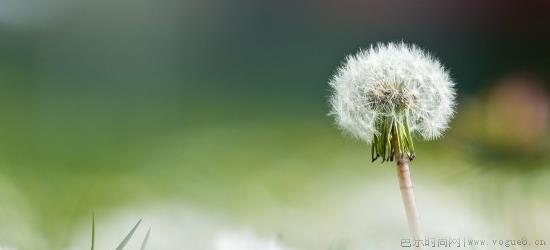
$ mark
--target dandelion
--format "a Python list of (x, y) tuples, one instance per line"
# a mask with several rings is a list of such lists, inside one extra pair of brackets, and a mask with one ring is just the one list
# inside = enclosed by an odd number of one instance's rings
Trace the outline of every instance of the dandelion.
[(440, 62), (416, 46), (403, 43), (388, 43), (374, 46), (347, 57), (346, 61), (338, 70), (329, 83), (333, 90), (330, 102), (332, 109), (331, 114), (335, 117), (337, 125), (345, 132), (371, 145), (372, 162), (380, 158), (382, 162), (396, 160), (398, 168), (398, 175), (409, 226), (414, 237), (423, 238), (421, 230), (409, 171), (408, 162), (416, 157), (413, 136), (419, 136), (426, 140), (438, 139), (447, 128), (449, 121), (454, 112), (455, 100), (454, 84), (449, 75)]

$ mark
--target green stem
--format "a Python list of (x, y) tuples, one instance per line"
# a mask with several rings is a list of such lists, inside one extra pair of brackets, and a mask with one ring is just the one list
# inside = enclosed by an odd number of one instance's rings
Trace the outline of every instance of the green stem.
[(411, 160), (415, 158), (414, 146), (409, 124), (408, 111), (404, 109), (397, 112), (397, 116), (381, 116), (376, 123), (376, 130), (380, 133), (374, 134), (373, 143), (371, 150), (372, 161), (374, 161), (381, 157), (383, 162), (396, 160), (405, 157)]
[[(386, 148), (385, 146), (386, 154), (386, 160), (389, 161), (393, 158), (392, 156), (393, 154), (392, 149), (391, 136), (386, 136)], [(393, 124), (392, 122), (388, 122), (389, 126), (387, 130), (386, 131), (387, 135), (390, 135), (394, 128), (393, 129)]]
[(408, 111), (407, 114), (405, 116), (405, 124), (404, 128), (407, 136), (407, 142), (409, 147), (410, 153), (409, 159), (412, 160), (415, 158), (415, 152), (414, 145), (412, 137), (409, 126), (409, 124)]

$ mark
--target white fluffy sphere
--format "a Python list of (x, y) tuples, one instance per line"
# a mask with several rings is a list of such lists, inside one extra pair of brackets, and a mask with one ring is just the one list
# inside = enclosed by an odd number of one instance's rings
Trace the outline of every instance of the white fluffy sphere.
[(378, 120), (385, 117), (399, 120), (404, 114), (408, 120), (411, 132), (420, 135), (425, 139), (430, 140), (439, 137), (448, 126), (449, 120), (453, 116), (455, 103), (455, 85), (441, 63), (426, 52), (413, 45), (408, 45), (404, 43), (388, 43), (370, 47), (346, 58), (345, 62), (337, 71), (329, 83), (333, 91), (330, 101), (332, 108), (331, 114), (335, 116), (337, 124), (346, 132), (368, 143), (372, 143), (374, 136), (381, 133), (376, 125)]

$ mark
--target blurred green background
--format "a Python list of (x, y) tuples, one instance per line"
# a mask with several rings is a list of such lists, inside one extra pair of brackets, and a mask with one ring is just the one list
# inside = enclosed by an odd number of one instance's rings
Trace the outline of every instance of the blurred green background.
[(408, 235), (393, 165), (370, 162), (370, 147), (341, 135), (328, 115), (328, 80), (346, 55), (377, 42), (402, 41), (413, 43), (432, 52), (450, 71), (458, 89), (458, 112), (447, 134), (438, 141), (421, 143), (412, 168), (419, 205), (428, 235), (544, 239), (550, 243), (549, 151), (550, 4), (545, 1), (516, 2), (500, 1), (296, 1), (96, 0), (0, 0), (0, 244), (21, 249), (88, 249), (90, 218), (94, 211), (98, 220), (98, 245), (112, 247), (139, 217), (152, 228), (151, 249), (211, 249), (210, 237), (220, 230), (243, 230), (267, 237), (273, 236), (293, 249), (398, 249), (400, 237)]

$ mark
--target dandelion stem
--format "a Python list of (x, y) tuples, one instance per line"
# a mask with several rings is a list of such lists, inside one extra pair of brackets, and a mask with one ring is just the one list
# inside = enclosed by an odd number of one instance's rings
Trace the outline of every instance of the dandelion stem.
[[(407, 156), (397, 153), (397, 155), (401, 155), (401, 157), (397, 159), (397, 174), (398, 178), (403, 202), (408, 222), (409, 229), (412, 237), (415, 239), (424, 239), (424, 235), (421, 228), (420, 221), (420, 216), (416, 205), (416, 201), (413, 188), (412, 180), (410, 175), (409, 166), (409, 160)], [(394, 140), (394, 143), (397, 143), (397, 140)], [(396, 145), (395, 148), (399, 148)]]

